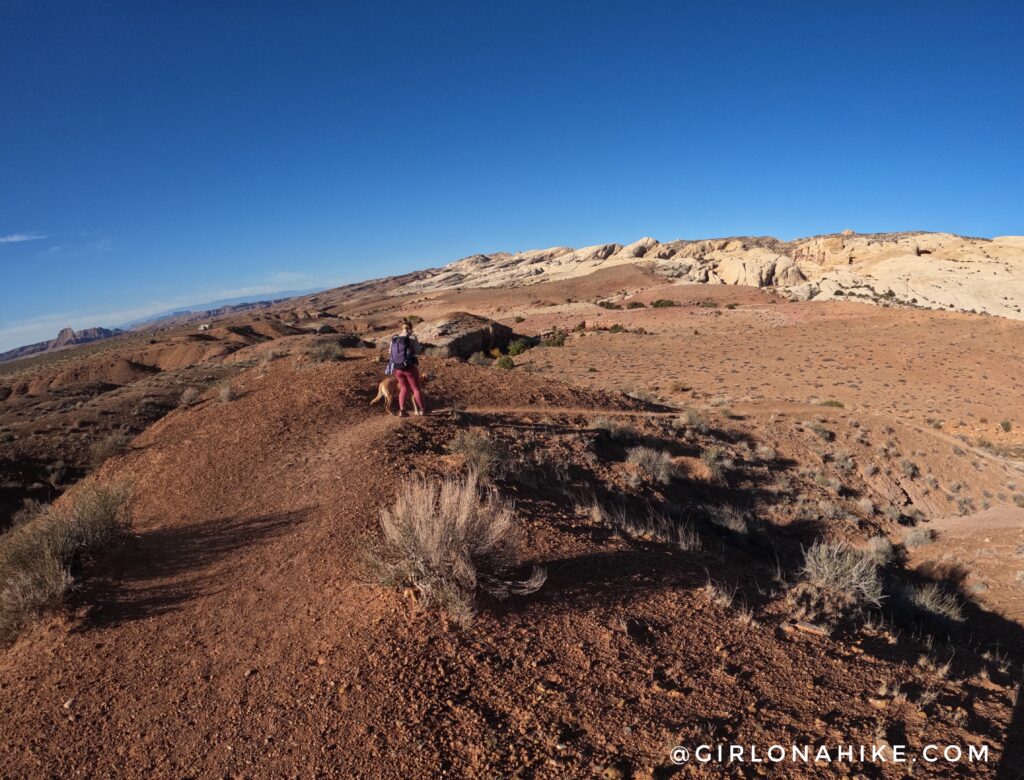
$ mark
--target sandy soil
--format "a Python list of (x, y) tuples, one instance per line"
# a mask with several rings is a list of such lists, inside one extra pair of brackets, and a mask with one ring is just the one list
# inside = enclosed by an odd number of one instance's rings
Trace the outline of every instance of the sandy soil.
[[(914, 776), (989, 777), (1020, 764), (1021, 713), (1013, 708), (1024, 646), (1020, 591), (1023, 466), (1013, 456), (1024, 428), (1019, 350), (1024, 326), (993, 318), (827, 303), (787, 303), (755, 289), (677, 286), (629, 267), (595, 278), (508, 291), (470, 291), (425, 299), (352, 301), (338, 325), (390, 327), (401, 310), (428, 316), (456, 308), (494, 315), (528, 335), (586, 325), (561, 347), (531, 349), (512, 371), (428, 358), (430, 418), (398, 420), (367, 404), (382, 370), (372, 350), (351, 349), (340, 362), (314, 363), (304, 355), (311, 335), (247, 336), (216, 360), (111, 380), (66, 362), (38, 361), (4, 374), (3, 413), (11, 485), (44, 475), (55, 458), (126, 424), (134, 437), (126, 454), (111, 456), (93, 476), (135, 484), (134, 535), (112, 560), (97, 563), (63, 614), (38, 625), (0, 656), (0, 756), (8, 776), (666, 777), (763, 775), (772, 767), (673, 768), (669, 748), (706, 742), (989, 743), (994, 757), (988, 766), (916, 766)], [(466, 427), (481, 427), (515, 453), (519, 467), (499, 481), (526, 531), (523, 560), (547, 567), (549, 583), (534, 597), (487, 605), (468, 629), (360, 576), (361, 546), (406, 473), (452, 474), (463, 465), (445, 446)], [(828, 634), (794, 624), (783, 581), (796, 581), (802, 549), (821, 534), (859, 544), (880, 533), (898, 543), (917, 527), (934, 529), (935, 541), (910, 550), (901, 577), (957, 577), (965, 599), (965, 627), (941, 629), (894, 619)], [(607, 502), (670, 507), (698, 525), (704, 549), (692, 552), (615, 531), (583, 510), (591, 492)], [(666, 487), (644, 480), (625, 459), (625, 444), (598, 427), (603, 417), (631, 426), (630, 438), (670, 451), (684, 474)], [(905, 777), (907, 768), (837, 765), (786, 769), (786, 776)], [(758, 532), (735, 534), (706, 520), (723, 506), (743, 514)], [(606, 310), (593, 301), (614, 296), (621, 303), (673, 298), (677, 308)], [(186, 331), (170, 331), (131, 354), (180, 352)], [(124, 371), (116, 338), (81, 355)], [(194, 384), (205, 388), (194, 405), (174, 408), (173, 395)], [(144, 397), (167, 399), (151, 419), (131, 415)], [(704, 456), (713, 450), (726, 468), (720, 482), (709, 478)], [(43, 377), (77, 370), (84, 379), (57, 387)], [(730, 606), (711, 597), (709, 580), (735, 593)], [(237, 397), (221, 404), (215, 383), (227, 378)], [(922, 662), (928, 657), (952, 663), (945, 674)], [(692, 409), (706, 424), (678, 423)], [(95, 421), (68, 431), (70, 416)], [(646, 333), (601, 331), (615, 324)]]

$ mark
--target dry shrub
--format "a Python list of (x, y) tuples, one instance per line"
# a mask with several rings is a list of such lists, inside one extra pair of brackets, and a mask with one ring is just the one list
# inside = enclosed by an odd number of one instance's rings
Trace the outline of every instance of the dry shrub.
[(547, 578), (544, 570), (536, 566), (527, 580), (512, 579), (512, 572), (518, 565), (515, 519), (512, 505), (502, 500), (492, 488), (479, 492), (476, 472), (463, 477), (434, 482), (418, 476), (413, 477), (399, 494), (391, 507), (383, 510), (379, 519), (384, 538), (367, 549), (367, 568), (371, 580), (387, 586), (413, 589), (424, 603), (447, 610), (461, 623), (470, 623), (475, 613), (475, 599), (482, 591), (500, 599), (512, 594), (528, 594), (537, 591)]
[(225, 404), (235, 399), (235, 393), (229, 381), (225, 380), (218, 385), (218, 398), (221, 403)]
[(909, 602), (919, 609), (934, 618), (945, 619), (961, 623), (964, 619), (962, 606), (956, 595), (938, 584), (933, 582), (918, 586), (910, 586), (906, 592), (906, 597)]
[(669, 452), (656, 450), (650, 447), (641, 446), (630, 448), (627, 452), (627, 462), (637, 466), (652, 479), (662, 484), (669, 484), (677, 474), (677, 468)]
[(839, 542), (834, 543), (819, 541), (806, 551), (802, 572), (803, 581), (790, 591), (789, 600), (798, 617), (833, 624), (852, 617), (869, 607), (878, 607), (883, 599), (882, 584), (877, 567), (870, 557)]
[(306, 351), (306, 355), (314, 362), (330, 362), (342, 360), (344, 355), (341, 345), (335, 341), (320, 341), (315, 343)]
[(934, 542), (937, 537), (936, 533), (933, 529), (927, 528), (915, 528), (908, 533), (904, 539), (903, 545), (909, 549), (923, 546)]
[(869, 539), (864, 555), (876, 566), (883, 567), (894, 561), (895, 554), (894, 545), (884, 536), (878, 535)]
[(124, 453), (128, 450), (130, 439), (129, 434), (119, 431), (110, 434), (102, 439), (93, 443), (89, 448), (90, 459), (94, 467), (97, 467), (110, 458)]
[(708, 520), (714, 525), (731, 531), (738, 534), (746, 534), (749, 529), (747, 520), (743, 513), (738, 510), (734, 507), (727, 505), (717, 505), (707, 507)]
[(593, 520), (609, 525), (628, 537), (671, 544), (685, 551), (700, 551), (703, 547), (701, 538), (689, 522), (677, 521), (650, 508), (644, 513), (632, 513), (623, 506), (616, 507), (609, 511), (605, 510), (595, 501), (588, 511)]
[(506, 447), (500, 442), (493, 439), (478, 429), (471, 429), (457, 433), (448, 446), (448, 451), (462, 455), (467, 467), (482, 478), (497, 478), (503, 476), (507, 471), (510, 459), (510, 455)]
[(629, 439), (636, 436), (636, 431), (632, 426), (625, 422), (618, 421), (607, 417), (599, 417), (594, 419), (593, 426), (596, 429), (606, 431), (613, 439)]
[(127, 485), (101, 486), (93, 484), (79, 490), (70, 507), (47, 507), (0, 537), (0, 644), (12, 642), (24, 627), (47, 612), (58, 607), (73, 583), (72, 572), (80, 564), (82, 556), (98, 557), (115, 546), (127, 531), (130, 491)]

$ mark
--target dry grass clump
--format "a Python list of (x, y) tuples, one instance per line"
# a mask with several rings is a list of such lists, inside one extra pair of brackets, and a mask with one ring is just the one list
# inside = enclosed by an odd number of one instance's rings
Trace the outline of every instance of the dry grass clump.
[(606, 417), (599, 417), (594, 419), (593, 426), (596, 429), (606, 431), (613, 439), (627, 439), (635, 437), (636, 433), (635, 429), (627, 423)]
[(330, 362), (342, 360), (344, 355), (341, 345), (335, 341), (319, 341), (311, 345), (305, 354), (314, 362)]
[(934, 617), (959, 622), (964, 620), (962, 605), (956, 595), (934, 582), (919, 586), (912, 586), (907, 589), (906, 594), (907, 600), (916, 607)]
[(79, 491), (70, 507), (45, 507), (0, 537), (0, 645), (14, 640), (23, 628), (36, 619), (59, 606), (73, 582), (72, 572), (79, 567), (83, 556), (97, 557), (110, 550), (125, 534), (128, 524), (129, 487), (123, 484), (112, 486), (89, 485)]
[(712, 524), (738, 534), (746, 534), (749, 529), (748, 522), (744, 515), (740, 511), (733, 507), (728, 505), (715, 505), (707, 508), (708, 518)]
[(91, 463), (96, 468), (109, 458), (125, 453), (129, 448), (130, 437), (126, 432), (117, 431), (92, 444), (89, 449)]
[(507, 471), (510, 460), (510, 455), (506, 447), (478, 429), (470, 429), (458, 433), (448, 445), (448, 451), (462, 456), (468, 468), (482, 478), (488, 479), (502, 477)]
[(217, 393), (220, 403), (225, 404), (235, 399), (236, 395), (229, 381), (225, 380), (219, 384)]
[(818, 541), (805, 552), (804, 566), (801, 571), (803, 581), (790, 591), (789, 600), (798, 617), (832, 624), (852, 617), (870, 607), (879, 607), (883, 598), (882, 584), (878, 569), (871, 557), (840, 542)]
[(895, 557), (895, 549), (891, 542), (884, 536), (879, 535), (869, 538), (864, 554), (876, 567), (884, 567), (893, 561)]
[(904, 539), (903, 545), (908, 548), (914, 548), (926, 545), (935, 541), (937, 537), (936, 533), (933, 529), (927, 528), (915, 528), (908, 533)]
[(595, 501), (591, 505), (588, 512), (592, 520), (609, 525), (628, 537), (671, 544), (685, 551), (699, 551), (704, 547), (701, 538), (689, 522), (677, 521), (650, 508), (646, 513), (632, 513), (622, 506), (607, 511)]
[(637, 466), (652, 479), (661, 484), (669, 484), (677, 474), (678, 470), (669, 452), (656, 450), (650, 447), (641, 446), (630, 448), (627, 452), (627, 462)]
[(199, 392), (197, 388), (193, 387), (187, 387), (182, 392), (179, 398), (179, 406), (186, 407), (190, 406), (198, 400)]
[(417, 476), (408, 481), (391, 507), (383, 510), (379, 519), (384, 538), (367, 549), (368, 573), (372, 580), (390, 587), (411, 588), (424, 603), (444, 609), (463, 624), (470, 623), (475, 614), (475, 601), (479, 592), (503, 599), (510, 594), (528, 594), (537, 591), (546, 580), (546, 572), (536, 566), (527, 579), (512, 579), (511, 572), (518, 566), (515, 518), (512, 505), (502, 500), (492, 488), (479, 492), (476, 472), (463, 477), (432, 481)]

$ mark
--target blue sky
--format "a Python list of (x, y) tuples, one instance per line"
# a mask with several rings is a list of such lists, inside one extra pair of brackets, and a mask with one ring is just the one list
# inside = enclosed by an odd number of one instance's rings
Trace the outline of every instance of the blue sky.
[(60, 326), (112, 325), (144, 313), (215, 298), (330, 285), (435, 265), (475, 252), (630, 241), (647, 234), (662, 240), (767, 233), (783, 238), (842, 230), (930, 229), (984, 236), (1024, 233), (1024, 4), (1009, 2), (847, 2), (494, 3), (166, 2), (0, 1), (0, 349), (53, 336)]

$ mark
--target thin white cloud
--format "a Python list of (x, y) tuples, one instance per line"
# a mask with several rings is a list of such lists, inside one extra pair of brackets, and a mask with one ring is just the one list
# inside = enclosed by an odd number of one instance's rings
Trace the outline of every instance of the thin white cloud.
[(45, 235), (32, 233), (15, 233), (4, 236), (0, 236), (0, 244), (17, 243), (44, 239), (49, 237)]

